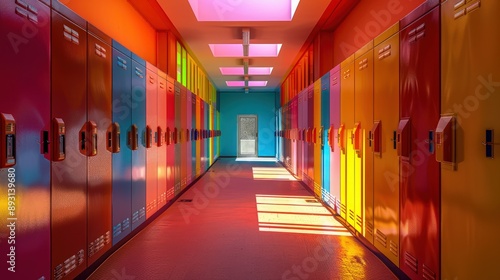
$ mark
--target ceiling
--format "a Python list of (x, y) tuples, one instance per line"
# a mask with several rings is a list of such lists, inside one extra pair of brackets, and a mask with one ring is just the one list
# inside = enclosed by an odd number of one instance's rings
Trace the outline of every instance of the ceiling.
[[(190, 5), (188, 0), (149, 0), (150, 10), (145, 16), (157, 29), (166, 26), (159, 21), (169, 21), (167, 25), (173, 25), (177, 31), (175, 33), (205, 71), (219, 92), (245, 92), (245, 86), (231, 87), (227, 86), (226, 81), (244, 81), (244, 75), (236, 75), (226, 76), (222, 75), (219, 67), (230, 67), (243, 66), (245, 57), (241, 56), (229, 57), (214, 57), (208, 44), (243, 44), (243, 29), (250, 34), (250, 44), (282, 44), (278, 57), (248, 57), (248, 67), (273, 67), (271, 75), (248, 75), (248, 81), (267, 81), (267, 86), (249, 87), (247, 92), (273, 92), (279, 89), (281, 83), (303, 51), (312, 40), (315, 32), (325, 29), (333, 29), (345, 16), (358, 1), (346, 0), (300, 0), (292, 21), (198, 21)], [(226, 12), (238, 9), (238, 5), (250, 0), (207, 0), (214, 5), (218, 5), (219, 11)], [(137, 0), (130, 0), (144, 16), (145, 6), (144, 2)], [(158, 9), (154, 9), (155, 5), (160, 7), (164, 14), (159, 14)], [(155, 10), (156, 15), (152, 16), (151, 10)]]

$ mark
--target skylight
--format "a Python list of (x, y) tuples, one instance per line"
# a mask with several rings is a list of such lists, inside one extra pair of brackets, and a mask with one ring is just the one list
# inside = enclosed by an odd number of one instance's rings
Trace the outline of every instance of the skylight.
[[(273, 67), (248, 67), (248, 75), (269, 75), (272, 73)], [(244, 75), (244, 69), (243, 65), (238, 67), (220, 67), (221, 74), (224, 75)]]
[[(243, 57), (243, 44), (208, 44), (211, 50), (214, 57)], [(249, 57), (276, 57), (278, 56), (282, 46), (282, 44), (249, 44)]]

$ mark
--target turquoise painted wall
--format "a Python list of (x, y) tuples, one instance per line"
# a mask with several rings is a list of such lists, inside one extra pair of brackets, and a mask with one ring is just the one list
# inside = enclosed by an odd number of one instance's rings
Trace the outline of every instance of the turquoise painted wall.
[(253, 114), (258, 116), (258, 129), (259, 133), (258, 142), (258, 155), (262, 157), (272, 156), (273, 158), (276, 154), (275, 121), (275, 92), (265, 93), (250, 93), (246, 94), (240, 93), (222, 92), (220, 95), (220, 127), (222, 134), (220, 141), (220, 156), (237, 156), (237, 115)]

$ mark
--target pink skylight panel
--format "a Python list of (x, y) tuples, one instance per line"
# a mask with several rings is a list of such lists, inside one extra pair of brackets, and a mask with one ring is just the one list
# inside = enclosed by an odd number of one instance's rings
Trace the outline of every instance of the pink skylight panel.
[(263, 87), (267, 85), (267, 81), (249, 81), (248, 84), (251, 87)]
[(226, 81), (227, 86), (232, 87), (243, 87), (245, 86), (245, 82), (243, 81)]
[[(272, 73), (273, 67), (248, 67), (248, 74), (251, 75), (269, 75)], [(220, 67), (221, 74), (224, 75), (244, 75), (244, 67)]]
[(190, 5), (198, 21), (291, 21), (294, 15), (300, 0), (234, 0), (230, 1), (206, 0), (189, 0)]
[[(208, 44), (211, 50), (214, 57), (243, 57), (243, 44)], [(276, 57), (278, 56), (282, 46), (282, 44), (249, 44), (249, 57)]]

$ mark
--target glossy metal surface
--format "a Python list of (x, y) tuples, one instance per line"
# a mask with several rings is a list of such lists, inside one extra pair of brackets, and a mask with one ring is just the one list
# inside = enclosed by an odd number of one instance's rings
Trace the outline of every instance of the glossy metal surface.
[(181, 145), (179, 141), (179, 136), (181, 128), (181, 118), (182, 114), (181, 101), (181, 89), (182, 85), (176, 81), (174, 85), (174, 97), (175, 111), (174, 109), (175, 114), (174, 123), (175, 123), (174, 130), (174, 139), (176, 139), (175, 148), (175, 154), (174, 175), (175, 181), (174, 190), (175, 196), (179, 193), (181, 189)]
[(500, 24), (500, 2), (493, 0), (471, 1), (458, 5), (456, 1), (447, 0), (442, 5), (441, 53), (442, 77), (441, 113), (455, 112), (457, 124), (456, 133), (456, 167), (441, 163), (441, 247), (442, 253), (441, 257), (442, 279), (483, 279), (498, 276), (498, 252), (500, 248), (498, 237), (500, 230), (500, 206), (498, 202), (500, 181), (499, 173), (500, 163), (498, 156), (498, 145), (493, 145), (494, 158), (487, 158), (485, 152), (486, 130), (493, 130), (493, 143), (499, 143), (500, 122), (497, 116), (500, 105), (500, 70), (498, 63), (500, 44), (497, 29)]
[(166, 137), (168, 137), (167, 142), (167, 171), (166, 169), (167, 175), (166, 188), (167, 194), (167, 201), (171, 201), (174, 197), (175, 177), (175, 158), (176, 160), (175, 151), (175, 145), (173, 142), (173, 136), (175, 124), (175, 98), (174, 79), (167, 77), (167, 95), (166, 99), (167, 105), (167, 127), (166, 131), (167, 133)]
[(314, 151), (313, 153), (314, 157), (313, 161), (314, 177), (314, 191), (317, 197), (322, 197), (322, 159), (321, 138), (322, 140), (321, 125), (321, 113), (322, 115), (321, 106), (321, 90), (322, 88), (321, 79), (319, 79), (314, 82), (314, 89), (313, 98), (314, 102), (313, 117), (313, 143)]
[(329, 104), (330, 116), (330, 123), (329, 130), (333, 127), (333, 131), (330, 131), (330, 140), (327, 147), (330, 152), (330, 175), (329, 198), (327, 202), (330, 206), (334, 208), (337, 214), (340, 214), (340, 184), (341, 180), (340, 176), (341, 166), (340, 167), (341, 150), (337, 144), (339, 127), (340, 127), (340, 113), (341, 115), (340, 93), (341, 83), (340, 66), (339, 64), (330, 71), (330, 100)]
[[(51, 215), (52, 229), (51, 233), (52, 277), (56, 278), (71, 279), (80, 273), (86, 268), (88, 255), (87, 242), (87, 157), (84, 153), (90, 148), (87, 132), (82, 138), (81, 130), (87, 122), (87, 47), (86, 22), (70, 12), (66, 11), (78, 24), (70, 20), (53, 10), (52, 15), (52, 34), (51, 53), (52, 57), (51, 72), (52, 77), (51, 114), (52, 118), (59, 118), (63, 120), (66, 128), (65, 159), (61, 161), (53, 161), (51, 171)], [(64, 269), (63, 262), (70, 262), (74, 264)], [(83, 145), (84, 151), (79, 152)], [(67, 40), (70, 35), (72, 41)]]
[[(410, 118), (410, 141), (411, 153), (408, 159), (400, 157), (400, 239), (401, 249), (400, 268), (413, 279), (440, 278), (440, 165), (436, 160), (431, 146), (433, 142), (429, 140), (429, 132), (434, 130), (440, 116), (440, 11), (439, 7), (429, 10), (429, 6), (425, 4), (409, 15), (407, 19), (401, 20), (400, 46), (400, 118)], [(405, 27), (409, 19), (418, 18)]]
[(181, 164), (180, 168), (181, 174), (181, 189), (185, 188), (187, 184), (187, 168), (188, 164), (187, 151), (188, 148), (186, 136), (187, 122), (187, 96), (188, 92), (186, 88), (182, 87), (180, 96), (181, 100), (180, 107), (181, 112), (180, 127), (180, 146), (181, 152), (180, 156)]
[(146, 67), (146, 127), (145, 135), (146, 141), (146, 219), (152, 216), (157, 210), (158, 202), (158, 183), (157, 179), (158, 175), (158, 149), (157, 145), (158, 137), (157, 129), (158, 125), (158, 79), (157, 68), (151, 64), (147, 62)]
[(355, 53), (354, 71), (355, 75), (355, 106), (354, 110), (355, 116), (355, 123), (359, 123), (361, 130), (359, 135), (360, 139), (353, 139), (360, 142), (359, 150), (356, 150), (354, 173), (355, 199), (356, 229), (365, 236), (366, 239), (373, 243), (373, 234), (374, 230), (373, 217), (373, 153), (371, 145), (373, 141), (369, 140), (373, 122), (373, 74), (374, 70), (373, 51), (373, 41), (370, 42)]
[(328, 132), (330, 125), (330, 72), (328, 72), (321, 77), (321, 124), (322, 135), (320, 135), (321, 139), (320, 143), (321, 147), (321, 174), (322, 178), (321, 181), (322, 190), (321, 194), (321, 198), (326, 202), (330, 201), (330, 158), (330, 148), (328, 142)]
[(374, 121), (381, 122), (381, 132), (380, 141), (381, 153), (374, 155), (374, 216), (375, 236), (374, 245), (388, 258), (395, 264), (399, 265), (399, 168), (399, 161), (396, 151), (394, 133), (397, 129), (399, 116), (399, 23), (397, 23), (374, 40), (375, 45), (374, 50)]
[[(34, 23), (16, 13), (16, 7), (25, 10), (13, 1), (1, 1), (0, 6), (0, 58), (3, 70), (0, 80), (2, 85), (2, 100), (0, 104), (0, 114), (11, 114), (16, 122), (16, 164), (10, 168), (0, 168), (0, 219), (2, 223), (0, 229), (0, 260), (1, 264), (0, 279), (29, 279), (50, 278), (50, 150), (43, 151), (44, 130), (49, 138), (51, 128), (50, 109), (50, 8), (39, 1), (30, 0), (25, 2), (36, 9), (38, 13), (26, 12), (32, 16), (36, 16), (40, 22)], [(9, 208), (9, 201), (14, 202), (15, 210), (11, 215)], [(10, 264), (12, 254), (10, 246), (15, 246), (14, 262)], [(5, 146), (5, 139), (0, 139), (0, 144)], [(13, 231), (16, 239), (9, 239)], [(16, 227), (8, 227), (12, 221)], [(14, 217), (18, 220), (7, 220)], [(13, 184), (9, 189), (9, 183)]]
[(88, 266), (110, 249), (112, 244), (112, 197), (112, 155), (108, 135), (112, 122), (112, 67), (111, 63), (112, 59), (111, 39), (89, 24), (88, 29), (88, 57), (87, 68), (88, 72), (87, 85), (87, 120), (97, 123), (97, 155), (88, 157), (87, 182), (88, 193), (87, 198), (87, 226), (88, 234), (87, 238), (88, 254)]
[(157, 181), (158, 209), (165, 205), (167, 201), (167, 151), (166, 138), (165, 134), (167, 130), (167, 75), (158, 69), (158, 100), (157, 104), (158, 108), (157, 123), (158, 138), (157, 157), (158, 162), (157, 173)]

